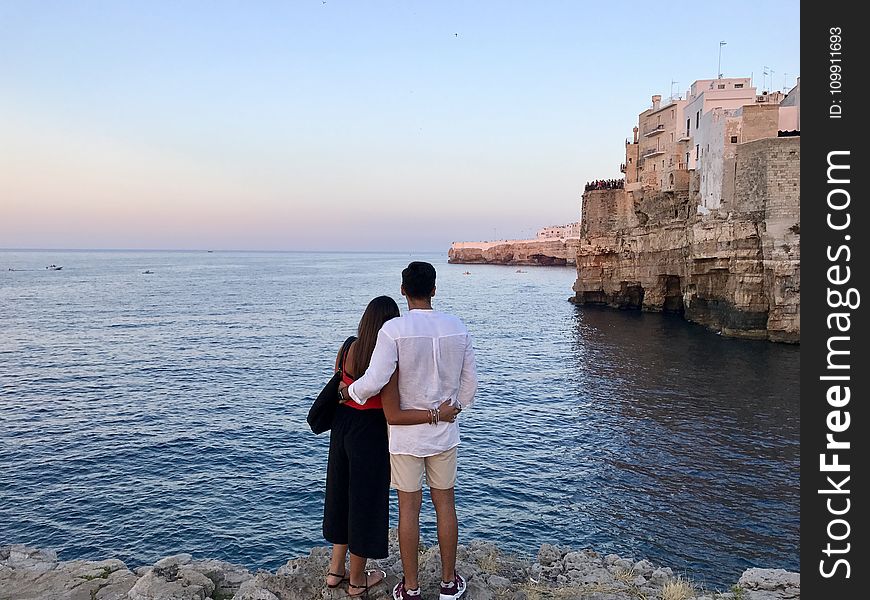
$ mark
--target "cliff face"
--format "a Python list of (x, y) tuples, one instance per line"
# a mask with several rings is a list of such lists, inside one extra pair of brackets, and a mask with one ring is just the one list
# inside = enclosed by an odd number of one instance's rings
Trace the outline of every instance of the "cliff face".
[(545, 239), (543, 240), (518, 240), (494, 242), (457, 242), (453, 243), (448, 253), (448, 262), (458, 264), (491, 264), (514, 265), (541, 265), (548, 266), (574, 264), (579, 243), (578, 239)]
[(584, 194), (581, 235), (577, 256), (578, 277), (575, 286), (575, 302), (683, 313), (687, 319), (728, 335), (797, 343), (800, 338), (800, 243), (799, 180), (800, 138), (766, 138), (740, 145), (726, 189), (731, 190), (718, 210), (698, 215), (697, 195), (692, 189), (673, 192), (610, 190), (591, 191)]

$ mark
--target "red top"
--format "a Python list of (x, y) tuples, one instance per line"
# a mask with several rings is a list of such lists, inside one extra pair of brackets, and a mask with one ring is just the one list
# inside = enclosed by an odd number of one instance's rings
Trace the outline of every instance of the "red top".
[[(381, 400), (380, 393), (378, 393), (367, 400), (365, 404), (361, 405), (352, 399), (349, 399), (344, 405), (359, 410), (377, 409), (381, 409), (383, 408)], [(355, 378), (349, 375), (342, 365), (342, 381), (348, 385), (352, 384), (355, 380)]]

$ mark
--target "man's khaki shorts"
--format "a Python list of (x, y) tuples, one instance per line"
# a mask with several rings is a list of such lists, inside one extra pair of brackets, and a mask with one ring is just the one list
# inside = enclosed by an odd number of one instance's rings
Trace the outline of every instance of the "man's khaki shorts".
[(424, 458), (405, 454), (390, 454), (391, 474), (391, 487), (404, 492), (414, 492), (422, 490), (425, 473), (427, 483), (430, 488), (446, 490), (455, 487), (457, 471), (457, 446), (442, 453)]

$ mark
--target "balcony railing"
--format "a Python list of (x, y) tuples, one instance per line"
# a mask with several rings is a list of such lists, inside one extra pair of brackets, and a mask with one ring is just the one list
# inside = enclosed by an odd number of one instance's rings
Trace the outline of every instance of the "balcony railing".
[(648, 150), (641, 156), (644, 158), (649, 158), (651, 157), (660, 155), (665, 153), (665, 150), (661, 149), (650, 149), (652, 150)]
[(626, 171), (626, 165), (627, 164), (623, 163), (621, 164), (620, 165), (620, 172), (625, 173)]
[(654, 127), (645, 130), (643, 134), (644, 137), (650, 137), (658, 134), (664, 132), (664, 125), (659, 124)]

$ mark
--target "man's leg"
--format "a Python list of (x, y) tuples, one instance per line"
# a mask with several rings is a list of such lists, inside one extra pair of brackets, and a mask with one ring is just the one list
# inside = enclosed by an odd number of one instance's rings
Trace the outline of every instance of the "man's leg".
[(437, 532), (442, 564), (442, 582), (450, 582), (454, 580), (458, 538), (458, 523), (455, 508), (454, 488), (445, 489), (430, 488), (431, 497), (436, 511), (437, 523)]
[(419, 519), (422, 500), (422, 490), (411, 492), (405, 492), (397, 490), (399, 510), (398, 535), (406, 589), (415, 589), (419, 587), (418, 576), (418, 558), (420, 534), (419, 529)]
[[(456, 575), (455, 568), (458, 537), (458, 525), (455, 507), (455, 500), (454, 489), (456, 481), (457, 465), (457, 448), (455, 447), (440, 454), (426, 458), (426, 474), (430, 489), (431, 497), (436, 511), (438, 536), (442, 565), (442, 582), (447, 584), (453, 583)], [(457, 590), (460, 596), (464, 590)]]
[(418, 573), (418, 558), (420, 534), (419, 527), (419, 519), (422, 501), (422, 488), (424, 469), (424, 459), (410, 455), (390, 454), (391, 474), (391, 486), (397, 490), (399, 511), (398, 532), (400, 551), (404, 574), (404, 586), (406, 590), (415, 590), (419, 588)]

